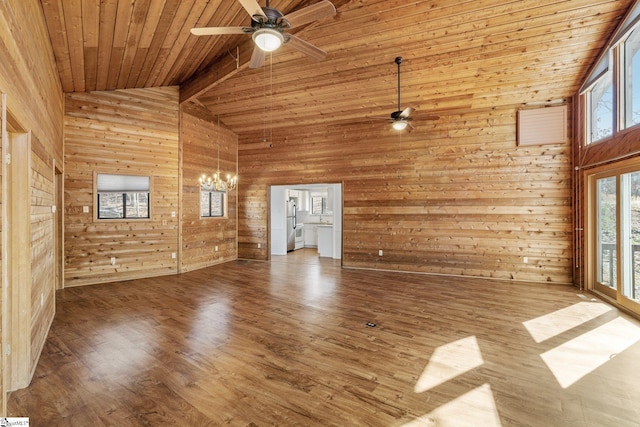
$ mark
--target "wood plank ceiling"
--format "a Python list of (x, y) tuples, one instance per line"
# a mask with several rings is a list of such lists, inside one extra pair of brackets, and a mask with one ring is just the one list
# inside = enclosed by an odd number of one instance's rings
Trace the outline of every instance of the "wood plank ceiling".
[[(253, 41), (246, 35), (195, 37), (188, 29), (201, 26), (249, 26), (249, 17), (237, 0), (135, 0), (123, 1), (73, 0), (41, 0), (64, 92), (70, 92), (180, 85), (185, 99), (205, 105), (238, 135), (269, 128), (367, 121), (374, 117), (386, 117), (397, 108), (397, 68), (393, 58), (403, 56), (401, 81), (402, 107), (416, 107), (416, 116), (470, 109), (490, 109), (494, 104), (519, 106), (571, 98), (608, 37), (630, 5), (632, 0), (538, 0), (534, 1), (468, 0), (405, 1), (401, 0), (336, 0), (337, 15), (291, 31), (329, 53), (326, 59), (318, 63), (286, 45), (273, 54), (260, 69), (247, 68)], [(311, 5), (317, 0), (273, 0), (270, 5), (286, 13)]]

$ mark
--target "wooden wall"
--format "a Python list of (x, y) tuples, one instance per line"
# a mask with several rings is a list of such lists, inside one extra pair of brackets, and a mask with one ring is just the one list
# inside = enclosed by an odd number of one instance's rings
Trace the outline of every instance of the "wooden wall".
[(54, 216), (52, 212), (52, 207), (55, 203), (54, 192), (54, 177), (53, 160), (40, 140), (33, 135), (31, 142), (31, 162), (32, 166), (31, 181), (31, 246), (32, 250), (31, 271), (31, 279), (32, 287), (30, 300), (32, 325), (31, 332), (31, 355), (30, 366), (33, 371), (37, 363), (55, 313), (55, 283), (54, 246), (52, 241), (54, 230)]
[[(178, 258), (172, 258), (172, 253), (178, 253), (179, 203), (179, 112), (177, 87), (138, 89), (66, 94), (65, 127), (65, 286), (83, 285), (176, 273), (178, 269)], [(95, 221), (94, 174), (99, 172), (116, 174), (145, 175), (152, 177), (151, 208), (151, 220), (112, 221)], [(116, 257), (116, 266), (110, 264), (110, 257)], [(89, 207), (89, 213), (82, 212), (84, 205)]]
[[(20, 324), (12, 324), (11, 331), (3, 331), (2, 349), (10, 344), (15, 351), (2, 362), (2, 416), (5, 412), (5, 393), (12, 385), (28, 383), (43, 345), (55, 310), (53, 251), (55, 247), (51, 206), (53, 200), (52, 173), (54, 162), (62, 168), (63, 138), (63, 112), (64, 98), (39, 0), (7, 0), (0, 3), (0, 91), (5, 94), (9, 130), (29, 136), (18, 140), (30, 140), (32, 150), (30, 154), (31, 164), (27, 165), (31, 170), (29, 211), (20, 220), (30, 221), (30, 236), (19, 236), (29, 247), (28, 251), (31, 255), (29, 273), (23, 283), (8, 276), (11, 270), (2, 268), (2, 285), (20, 289), (20, 294), (31, 297), (17, 305), (15, 301), (8, 301), (6, 305), (13, 314), (19, 313)], [(2, 193), (2, 223), (6, 227), (7, 194)], [(3, 244), (0, 255), (9, 265), (14, 261)], [(17, 359), (22, 359), (19, 364), (26, 367), (20, 372), (11, 372)], [(24, 198), (25, 194), (11, 196)], [(10, 332), (21, 331), (17, 335)], [(3, 311), (2, 316), (9, 314)]]
[[(230, 193), (228, 200), (228, 219), (199, 219), (198, 179), (203, 172), (214, 173), (217, 164), (216, 123), (210, 112), (192, 105), (184, 106), (182, 113), (178, 103), (178, 87), (66, 94), (65, 128), (65, 287), (124, 280), (189, 271), (237, 258), (236, 244), (237, 212), (236, 191)], [(94, 175), (99, 172), (119, 174), (148, 175), (152, 177), (152, 220), (115, 221), (95, 220), (95, 207)], [(220, 133), (220, 169), (235, 173), (237, 161), (237, 136), (222, 127)], [(116, 257), (116, 266), (110, 264), (110, 257)], [(83, 206), (89, 207), (89, 212), (83, 213)]]
[(237, 136), (221, 125), (219, 129), (217, 119), (207, 110), (189, 104), (182, 107), (181, 134), (182, 148), (182, 176), (181, 251), (181, 271), (187, 271), (237, 259), (237, 190), (229, 192), (227, 198), (228, 206), (226, 218), (200, 218), (200, 209), (198, 179), (204, 173), (211, 175), (216, 171), (218, 160), (218, 142), (220, 147), (219, 155), (221, 172), (236, 175), (238, 140)]
[[(261, 142), (263, 132), (239, 137), (239, 175), (242, 180), (239, 196), (239, 257), (268, 259), (268, 190), (270, 185), (324, 182), (343, 182), (343, 266), (557, 283), (571, 283), (572, 275), (571, 149), (570, 143), (524, 147), (516, 146), (516, 106), (498, 106), (442, 116), (440, 120), (418, 123), (412, 133), (397, 134), (384, 123), (349, 123), (329, 128), (320, 126), (274, 130), (272, 144)], [(378, 249), (383, 249), (384, 256), (378, 257)]]

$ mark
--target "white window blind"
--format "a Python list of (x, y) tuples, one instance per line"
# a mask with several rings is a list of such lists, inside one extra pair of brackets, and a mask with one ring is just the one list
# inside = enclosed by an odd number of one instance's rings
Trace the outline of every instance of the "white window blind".
[(97, 186), (98, 192), (148, 192), (150, 189), (150, 176), (144, 176), (120, 175), (112, 174), (97, 174)]

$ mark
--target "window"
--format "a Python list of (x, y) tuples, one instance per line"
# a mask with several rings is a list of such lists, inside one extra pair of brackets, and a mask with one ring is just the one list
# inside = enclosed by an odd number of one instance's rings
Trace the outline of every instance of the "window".
[(613, 135), (614, 121), (613, 96), (613, 84), (611, 76), (612, 73), (608, 72), (602, 76), (588, 93), (589, 107), (590, 136), (589, 141), (594, 142)]
[(588, 144), (613, 136), (621, 130), (640, 124), (640, 1), (635, 1), (633, 5), (610, 40), (606, 49), (595, 64), (579, 90), (585, 108), (584, 127), (584, 140)]
[(202, 218), (209, 217), (225, 217), (226, 213), (226, 193), (222, 191), (212, 191), (201, 189), (200, 194), (200, 215)]
[(625, 100), (625, 127), (630, 127), (640, 123), (640, 30), (636, 29), (630, 35), (624, 43), (624, 84), (625, 90), (623, 91)]
[(311, 193), (311, 215), (320, 215), (331, 214), (332, 212), (328, 202), (328, 195), (325, 191), (325, 193)]
[(97, 174), (97, 219), (146, 219), (150, 218), (150, 177), (146, 176), (114, 175), (112, 174)]

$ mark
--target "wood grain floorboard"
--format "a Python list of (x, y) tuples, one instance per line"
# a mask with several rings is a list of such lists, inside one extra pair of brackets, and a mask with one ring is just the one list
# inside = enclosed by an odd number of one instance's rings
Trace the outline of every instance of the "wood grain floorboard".
[[(346, 269), (341, 269), (338, 261), (317, 257), (315, 250), (303, 250), (265, 262), (240, 260), (180, 275), (66, 289), (57, 292), (57, 313), (30, 387), (10, 393), (10, 416), (29, 416), (32, 426), (271, 426), (640, 426), (638, 367), (640, 363), (640, 322), (569, 286)], [(625, 328), (617, 352), (605, 360), (589, 360), (590, 350), (608, 346), (608, 336), (597, 333), (615, 322)], [(539, 327), (545, 339), (536, 338), (532, 328)]]

